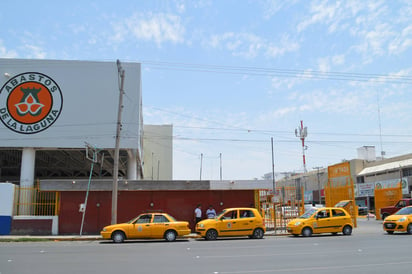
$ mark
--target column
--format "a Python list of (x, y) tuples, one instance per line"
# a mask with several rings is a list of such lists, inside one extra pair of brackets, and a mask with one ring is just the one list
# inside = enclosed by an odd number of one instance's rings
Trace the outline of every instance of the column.
[(24, 148), (22, 152), (21, 166), (20, 179), (20, 188), (19, 205), (20, 203), (19, 210), (19, 215), (31, 215), (32, 202), (33, 198), (32, 196), (34, 184), (35, 158), (35, 148)]

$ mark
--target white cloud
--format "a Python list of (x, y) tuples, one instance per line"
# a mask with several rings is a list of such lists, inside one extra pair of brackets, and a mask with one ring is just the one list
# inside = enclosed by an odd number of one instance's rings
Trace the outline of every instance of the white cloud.
[(264, 41), (259, 37), (253, 34), (245, 33), (239, 33), (227, 32), (220, 35), (212, 35), (209, 40), (208, 45), (214, 48), (222, 48), (231, 51), (234, 56), (241, 56), (247, 58), (253, 58), (257, 56), (264, 45)]
[(116, 42), (121, 42), (133, 38), (145, 41), (154, 42), (159, 46), (167, 42), (176, 43), (180, 43), (184, 42), (185, 28), (181, 21), (180, 17), (172, 14), (156, 13), (158, 14), (148, 13), (136, 13), (119, 24), (113, 24), (114, 34), (111, 39)]
[(311, 5), (310, 12), (310, 16), (297, 25), (297, 29), (299, 33), (303, 31), (310, 26), (314, 24), (335, 24), (330, 29), (330, 31), (334, 31), (336, 29), (336, 25), (340, 20), (337, 15), (338, 11), (341, 7), (341, 2), (335, 2), (332, 4), (330, 4), (326, 1), (316, 1)]
[(38, 46), (34, 45), (27, 44), (23, 46), (25, 50), (26, 52), (27, 50), (27, 54), (25, 54), (26, 59), (27, 58), (42, 59), (46, 58), (47, 55), (44, 49)]
[(336, 55), (332, 57), (332, 60), (333, 64), (338, 65), (343, 65), (345, 62), (345, 57), (342, 53), (342, 55)]
[(3, 44), (2, 40), (0, 40), (0, 57), (3, 58), (14, 58), (18, 57), (18, 55), (16, 51), (12, 50), (8, 50)]
[(327, 72), (331, 70), (330, 69), (329, 58), (325, 57), (327, 58), (320, 58), (318, 59), (318, 63), (319, 71), (323, 72)]
[(388, 49), (390, 54), (400, 54), (405, 51), (412, 46), (412, 26), (406, 26), (402, 31), (389, 45)]
[(355, 47), (359, 52), (367, 56), (376, 56), (376, 55), (380, 56), (385, 54), (386, 50), (386, 46), (389, 41), (395, 36), (394, 32), (391, 30), (391, 26), (387, 24), (379, 24), (381, 25), (376, 25), (374, 29), (366, 31), (359, 32), (358, 34), (360, 37), (364, 37), (362, 43)]
[(332, 69), (332, 65), (343, 65), (345, 61), (345, 56), (343, 55), (335, 55), (335, 56), (319, 58), (317, 62), (318, 62), (318, 70), (321, 72), (329, 72), (334, 69)]
[(299, 49), (299, 45), (297, 42), (291, 41), (288, 35), (284, 35), (280, 38), (278, 43), (270, 42), (263, 38), (250, 33), (241, 33), (227, 32), (219, 35), (212, 35), (206, 43), (204, 44), (213, 48), (219, 48), (229, 50), (235, 56), (239, 56), (250, 59), (263, 54), (268, 57), (275, 58), (289, 52), (297, 51)]
[(286, 7), (293, 5), (298, 1), (296, 0), (267, 0), (263, 2), (264, 14), (264, 18), (267, 19), (271, 18), (274, 15), (278, 13), (278, 12)]
[(285, 54), (287, 52), (293, 52), (297, 51), (300, 47), (298, 43), (290, 40), (288, 35), (283, 35), (281, 39), (280, 40), (279, 44), (269, 44), (267, 47), (266, 52), (266, 56), (273, 57), (271, 58), (276, 58), (277, 56), (281, 56)]

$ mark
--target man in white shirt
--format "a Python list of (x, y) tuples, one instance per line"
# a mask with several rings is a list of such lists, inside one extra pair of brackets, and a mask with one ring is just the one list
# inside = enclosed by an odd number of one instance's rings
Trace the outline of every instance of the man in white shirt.
[(216, 217), (216, 212), (212, 205), (210, 205), (206, 212), (207, 217), (210, 219), (212, 219)]
[(194, 220), (196, 225), (199, 221), (201, 221), (202, 217), (202, 215), (201, 204), (198, 204), (194, 212)]

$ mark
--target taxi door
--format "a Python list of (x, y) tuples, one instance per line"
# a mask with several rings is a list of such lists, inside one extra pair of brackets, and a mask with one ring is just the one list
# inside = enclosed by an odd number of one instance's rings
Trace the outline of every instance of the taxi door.
[(223, 215), (218, 223), (218, 225), (219, 235), (224, 236), (235, 236), (239, 235), (240, 228), (240, 224), (238, 216), (238, 210), (230, 210)]
[(350, 224), (351, 220), (350, 216), (346, 215), (346, 213), (341, 209), (333, 209), (331, 210), (332, 214), (331, 216), (332, 222), (331, 220), (333, 227), (334, 225), (334, 231), (332, 232), (341, 232), (343, 228), (344, 225), (349, 222)]
[(150, 238), (152, 233), (151, 231), (152, 229), (152, 214), (146, 214), (139, 216), (139, 217), (131, 226), (129, 232), (128, 238)]
[(163, 238), (163, 236), (166, 230), (169, 226), (169, 224), (167, 218), (160, 214), (155, 214), (153, 219), (152, 228), (152, 237), (155, 238)]
[(314, 217), (315, 219), (313, 225), (313, 232), (316, 233), (324, 233), (331, 232), (331, 228), (333, 227), (333, 222), (331, 221), (330, 214), (330, 210), (328, 209), (322, 209), (324, 210), (319, 210), (315, 216)]
[(239, 215), (240, 216), (239, 221), (239, 233), (241, 233), (241, 235), (251, 235), (256, 227), (257, 225), (257, 220), (254, 215), (253, 211), (249, 210), (240, 210)]

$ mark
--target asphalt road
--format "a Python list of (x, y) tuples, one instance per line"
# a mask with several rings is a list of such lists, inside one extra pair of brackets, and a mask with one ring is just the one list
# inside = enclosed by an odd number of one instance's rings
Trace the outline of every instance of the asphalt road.
[(411, 273), (412, 263), (410, 255), (412, 235), (401, 234), (389, 235), (383, 232), (381, 222), (361, 220), (351, 236), (333, 236), (329, 235), (315, 236), (309, 238), (286, 236), (267, 236), (261, 240), (253, 240), (245, 238), (220, 239), (216, 241), (206, 241), (202, 239), (179, 240), (171, 243), (163, 241), (130, 241), (119, 245), (103, 241), (18, 242), (0, 242), (0, 274), (52, 274), (95, 273), (103, 274), (138, 273), (165, 273), (169, 274), (180, 273), (210, 273), (214, 274), (235, 273), (338, 273)]

